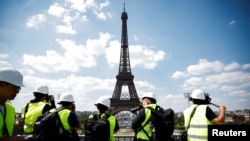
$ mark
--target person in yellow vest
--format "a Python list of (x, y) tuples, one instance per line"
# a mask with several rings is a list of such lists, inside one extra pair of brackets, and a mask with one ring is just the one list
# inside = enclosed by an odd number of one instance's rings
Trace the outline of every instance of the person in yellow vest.
[(14, 106), (7, 100), (14, 100), (17, 94), (20, 91), (21, 87), (24, 87), (23, 80), (23, 76), (18, 70), (9, 68), (7, 69), (1, 69), (0, 72), (0, 141), (25, 141), (25, 137), (23, 136), (17, 136), (15, 132), (15, 131), (16, 115), (15, 109)]
[[(189, 123), (189, 127), (187, 131), (187, 137), (188, 141), (207, 141), (208, 139), (208, 125), (215, 125), (213, 124), (219, 125), (224, 124), (226, 107), (223, 105), (219, 106), (219, 115), (216, 115), (209, 106), (210, 99), (208, 95), (204, 93), (204, 91), (200, 89), (194, 89), (192, 93), (190, 98), (191, 98), (193, 104), (183, 112), (184, 114), (184, 126), (187, 127)], [(191, 118), (191, 116), (192, 111), (193, 112), (193, 116)]]
[[(109, 137), (109, 141), (115, 141), (115, 139), (114, 134), (120, 129), (117, 119), (114, 115), (112, 115), (109, 113), (108, 112), (110, 105), (110, 98), (107, 96), (100, 96), (95, 103), (95, 105), (97, 108), (99, 113), (98, 114), (99, 117), (103, 118), (107, 115), (109, 115), (108, 118), (110, 131), (109, 132), (110, 136)], [(93, 118), (93, 115), (90, 115), (89, 118)], [(85, 140), (85, 141), (89, 141), (86, 137)]]
[(35, 89), (33, 93), (34, 97), (35, 98), (29, 101), (26, 105), (22, 107), (22, 114), (21, 116), (24, 122), (23, 129), (24, 134), (28, 135), (33, 133), (34, 127), (35, 122), (37, 118), (46, 112), (54, 108), (56, 108), (54, 98), (53, 96), (49, 96), (49, 91), (48, 86), (47, 86), (43, 84), (42, 85), (38, 85)]
[[(64, 94), (60, 95), (58, 104), (62, 105), (57, 109), (63, 109), (59, 111), (59, 116), (63, 127), (67, 132), (72, 134), (72, 139), (68, 139), (70, 140), (75, 141), (80, 141), (80, 138), (78, 137), (77, 130), (81, 128), (81, 124), (78, 117), (77, 118), (75, 103), (74, 104), (74, 99), (72, 94)], [(64, 141), (64, 139), (60, 139), (60, 141)], [(62, 130), (60, 130), (61, 132), (62, 134)]]
[[(137, 115), (132, 119), (132, 129), (134, 129), (136, 134), (135, 133), (136, 141), (150, 141), (151, 136), (152, 138), (152, 133), (151, 122), (147, 122), (148, 120), (151, 116), (151, 111), (147, 108), (145, 107), (150, 107), (154, 109), (157, 107), (156, 101), (157, 103), (155, 95), (152, 93), (146, 93), (142, 96), (141, 101), (141, 109), (138, 109)], [(146, 121), (147, 123), (147, 124), (145, 123)], [(144, 125), (145, 124), (147, 125)]]

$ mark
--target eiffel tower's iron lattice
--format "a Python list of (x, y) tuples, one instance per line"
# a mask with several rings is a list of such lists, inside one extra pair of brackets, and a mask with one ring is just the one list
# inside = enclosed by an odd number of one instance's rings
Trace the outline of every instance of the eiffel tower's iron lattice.
[(125, 10), (125, 3), (124, 6), (124, 11), (123, 11), (121, 16), (122, 24), (121, 46), (120, 55), (120, 61), (118, 74), (116, 77), (116, 83), (114, 91), (111, 100), (111, 105), (110, 109), (113, 114), (117, 113), (121, 111), (129, 111), (130, 109), (135, 107), (139, 105), (139, 100), (133, 79), (134, 79), (134, 76), (131, 71), (128, 42), (127, 26), (127, 22), (128, 16)]

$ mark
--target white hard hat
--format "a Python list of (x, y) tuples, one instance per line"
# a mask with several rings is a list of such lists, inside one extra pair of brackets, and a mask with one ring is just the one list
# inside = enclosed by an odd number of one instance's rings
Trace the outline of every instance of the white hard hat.
[(142, 99), (148, 97), (146, 98), (151, 98), (155, 100), (156, 100), (156, 98), (154, 94), (152, 93), (145, 93), (144, 95), (143, 93)]
[(110, 98), (107, 96), (102, 96), (98, 98), (95, 104), (95, 105), (100, 104), (101, 104), (107, 107), (110, 107)]
[(36, 87), (34, 91), (35, 92), (43, 94), (47, 94), (45, 95), (49, 94), (49, 91), (47, 86), (45, 85), (40, 85)]
[(195, 89), (195, 91), (194, 89), (191, 95), (191, 98), (194, 99), (206, 100), (205, 99), (205, 92), (204, 94), (203, 90), (199, 89)]
[(15, 85), (20, 87), (24, 87), (23, 80), (23, 76), (19, 71), (14, 69), (9, 68), (7, 69), (1, 69), (0, 72), (0, 81), (2, 81)]
[(59, 103), (64, 102), (74, 102), (74, 99), (72, 94), (62, 94), (59, 99)]

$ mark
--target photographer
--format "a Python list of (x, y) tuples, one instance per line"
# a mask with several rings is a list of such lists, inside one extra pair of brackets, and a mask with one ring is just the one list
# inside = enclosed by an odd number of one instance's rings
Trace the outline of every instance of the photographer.
[[(141, 105), (130, 110), (130, 111), (134, 113), (137, 112), (137, 114), (132, 120), (132, 128), (135, 132), (135, 136), (134, 140), (139, 141), (150, 141), (156, 137), (158, 136), (156, 135), (157, 136), (154, 135), (153, 126), (151, 120), (148, 120), (152, 118), (151, 110), (156, 110), (158, 109), (156, 108), (161, 106), (157, 105), (157, 101), (155, 95), (152, 93), (147, 93), (143, 95), (141, 99)], [(171, 140), (166, 138), (163, 140)], [(158, 140), (161, 141), (161, 139)]]
[(224, 124), (226, 107), (222, 105), (223, 106), (218, 106), (219, 110), (219, 115), (217, 116), (212, 110), (209, 106), (211, 99), (211, 98), (200, 89), (195, 89), (192, 93), (190, 99), (191, 100), (193, 104), (183, 112), (184, 114), (184, 123), (185, 127), (189, 127), (187, 131), (188, 135), (188, 137), (187, 135), (189, 141), (196, 140), (200, 140), (202, 139), (203, 141), (207, 140), (208, 132), (208, 125), (212, 125), (216, 124), (217, 125)]
[(49, 90), (47, 86), (45, 85), (40, 85), (33, 91), (34, 99), (30, 100), (30, 102), (26, 104), (26, 105), (22, 107), (22, 116), (21, 116), (23, 120), (22, 120), (24, 125), (23, 126), (23, 132), (28, 135), (33, 133), (33, 130), (34, 124), (37, 118), (46, 112), (54, 108), (56, 108), (54, 98), (53, 96), (49, 95)]

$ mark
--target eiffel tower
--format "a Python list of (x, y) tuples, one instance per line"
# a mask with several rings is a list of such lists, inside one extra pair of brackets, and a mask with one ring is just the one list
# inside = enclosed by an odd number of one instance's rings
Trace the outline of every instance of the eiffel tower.
[(135, 107), (139, 105), (139, 100), (135, 86), (133, 81), (134, 77), (134, 76), (131, 71), (128, 42), (127, 26), (127, 22), (128, 16), (125, 10), (125, 2), (124, 5), (124, 10), (121, 15), (122, 25), (121, 47), (120, 54), (120, 61), (118, 74), (116, 77), (116, 83), (114, 91), (111, 99), (111, 108), (110, 106), (111, 113), (115, 114), (121, 111), (130, 111), (130, 109)]

